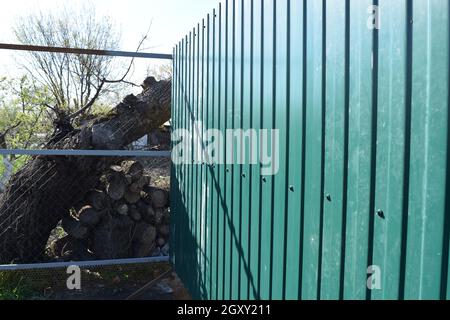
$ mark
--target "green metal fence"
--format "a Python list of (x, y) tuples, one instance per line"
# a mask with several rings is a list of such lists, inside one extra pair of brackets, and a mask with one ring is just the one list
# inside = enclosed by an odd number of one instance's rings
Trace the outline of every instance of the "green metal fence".
[[(196, 162), (174, 165), (171, 196), (173, 215), (172, 259), (178, 272), (195, 298), (211, 299), (450, 299), (449, 262), (450, 203), (449, 118), (449, 26), (450, 6), (447, 0), (229, 0), (224, 2), (191, 31), (174, 49), (173, 106), (173, 130), (184, 129), (205, 134), (193, 121), (202, 119), (205, 129), (250, 128), (279, 129), (280, 170), (275, 176), (261, 176), (261, 165), (226, 165)], [(367, 283), (371, 269), (374, 288), (368, 289)], [(190, 159), (194, 159), (194, 150), (187, 150)], [(378, 11), (380, 27), (374, 28)]]

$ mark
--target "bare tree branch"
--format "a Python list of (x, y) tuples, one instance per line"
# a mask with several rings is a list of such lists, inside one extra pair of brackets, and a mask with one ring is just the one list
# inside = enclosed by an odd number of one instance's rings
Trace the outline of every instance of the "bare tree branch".
[[(109, 77), (115, 69), (111, 63), (111, 57), (40, 52), (31, 52), (27, 54), (28, 60), (22, 65), (33, 78), (46, 86), (52, 94), (52, 111), (66, 110), (67, 115), (84, 107), (95, 97), (96, 101), (101, 95), (101, 91), (98, 95), (95, 88), (99, 88), (103, 78)], [(29, 44), (50, 46), (113, 50), (118, 48), (119, 38), (112, 23), (105, 16), (98, 20), (93, 6), (87, 6), (78, 12), (64, 8), (54, 13), (48, 12), (25, 16), (16, 24), (14, 31), (18, 41), (24, 44)], [(105, 89), (105, 83), (101, 87)]]
[[(136, 84), (125, 80), (131, 70), (135, 60), (135, 58), (133, 57), (124, 75), (120, 79), (116, 80), (109, 80), (105, 78), (102, 78), (101, 82), (94, 95), (92, 99), (83, 107), (77, 111), (69, 115), (69, 119), (73, 119), (79, 116), (91, 108), (94, 104), (98, 98), (105, 84), (110, 83), (108, 84), (117, 83), (124, 83), (129, 84), (136, 87), (140, 86)], [(148, 37), (148, 30), (146, 35), (145, 34), (139, 43), (136, 52), (140, 52), (139, 51), (145, 41)]]

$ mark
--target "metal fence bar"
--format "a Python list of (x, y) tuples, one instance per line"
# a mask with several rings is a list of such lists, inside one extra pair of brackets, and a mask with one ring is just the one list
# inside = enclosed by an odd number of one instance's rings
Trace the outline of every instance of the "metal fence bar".
[(42, 156), (85, 156), (108, 157), (141, 157), (164, 158), (171, 158), (171, 151), (144, 151), (122, 150), (35, 150), (13, 149), (0, 149), (0, 155), (19, 155)]
[(94, 261), (76, 262), (47, 263), (39, 264), (0, 265), (0, 271), (11, 271), (26, 270), (49, 269), (66, 268), (70, 266), (87, 267), (109, 266), (114, 265), (129, 265), (133, 264), (156, 263), (162, 263), (169, 262), (169, 256), (165, 257), (151, 257), (147, 258), (127, 259), (105, 260)]
[(87, 49), (75, 48), (51, 47), (46, 46), (26, 45), (12, 44), (0, 43), (0, 49), (9, 50), (24, 51), (47, 52), (60, 53), (81, 54), (103, 56), (127, 57), (157, 59), (172, 60), (172, 54), (151, 53), (139, 52), (118, 51), (110, 50)]

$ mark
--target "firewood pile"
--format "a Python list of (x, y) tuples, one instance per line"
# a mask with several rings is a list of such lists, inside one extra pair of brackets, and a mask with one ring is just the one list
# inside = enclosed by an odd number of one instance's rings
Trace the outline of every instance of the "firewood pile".
[(167, 256), (169, 252), (170, 218), (169, 195), (167, 191), (151, 186), (150, 175), (146, 174), (143, 165), (137, 161), (124, 161), (119, 165), (110, 167), (108, 171), (101, 177), (95, 189), (91, 190), (83, 201), (72, 210), (71, 214), (63, 219), (62, 227), (67, 235), (53, 242), (50, 249), (52, 256), (60, 261), (73, 261), (136, 258), (155, 256)]

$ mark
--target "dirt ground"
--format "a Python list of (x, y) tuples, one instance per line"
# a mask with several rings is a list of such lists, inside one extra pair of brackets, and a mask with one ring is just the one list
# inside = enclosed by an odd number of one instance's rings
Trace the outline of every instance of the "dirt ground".
[(158, 282), (150, 288), (144, 291), (137, 296), (131, 299), (129, 298), (144, 286), (129, 284), (122, 286), (118, 286), (115, 288), (101, 287), (94, 289), (90, 289), (72, 292), (68, 291), (59, 292), (52, 295), (51, 300), (131, 300), (191, 300), (191, 297), (181, 281), (175, 273), (171, 273), (170, 275)]
[(65, 267), (54, 269), (35, 269), (4, 271), (0, 272), (0, 300), (191, 300), (191, 296), (179, 278), (173, 270), (170, 263), (162, 262), (158, 263), (145, 263), (129, 265), (117, 265), (81, 267), (80, 282), (81, 290), (69, 290), (67, 286), (70, 275)]

